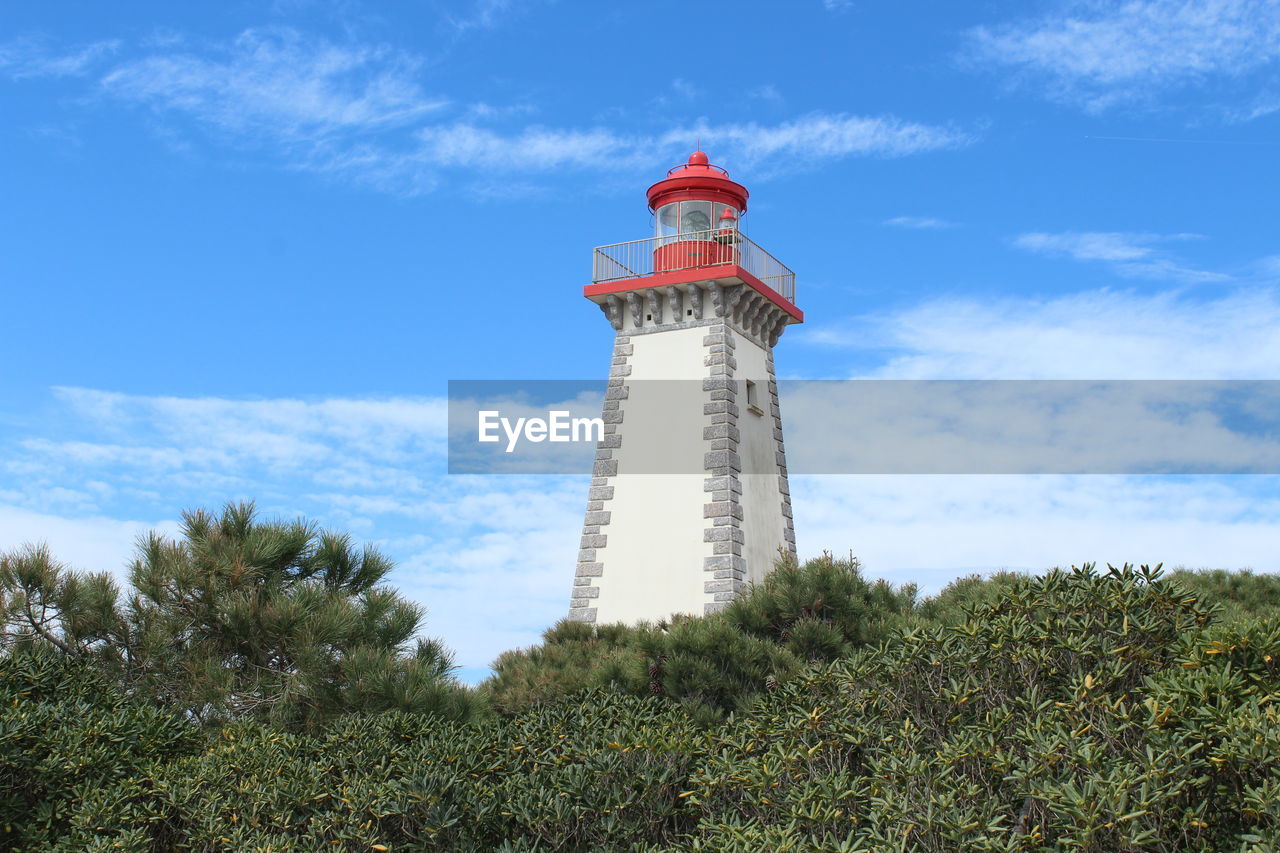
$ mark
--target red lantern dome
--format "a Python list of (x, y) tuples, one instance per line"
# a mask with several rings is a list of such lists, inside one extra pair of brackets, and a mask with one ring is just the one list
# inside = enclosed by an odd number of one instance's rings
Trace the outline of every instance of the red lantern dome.
[(699, 150), (690, 155), (686, 163), (669, 170), (667, 177), (651, 186), (647, 192), (650, 209), (656, 212), (659, 208), (672, 203), (687, 200), (718, 202), (732, 206), (740, 214), (746, 212), (749, 194), (747, 189), (729, 178), (726, 169), (710, 164), (705, 152)]

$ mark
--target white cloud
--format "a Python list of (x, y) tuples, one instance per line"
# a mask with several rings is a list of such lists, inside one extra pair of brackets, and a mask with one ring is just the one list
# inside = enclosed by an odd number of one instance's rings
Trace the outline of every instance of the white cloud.
[(121, 43), (117, 40), (98, 41), (64, 53), (53, 52), (45, 41), (31, 36), (17, 38), (0, 45), (0, 70), (13, 79), (36, 78), (83, 77), (119, 50)]
[[(461, 174), (468, 181), (520, 172), (532, 174), (570, 167), (601, 172), (665, 165), (684, 154), (698, 137), (714, 148), (718, 159), (736, 166), (772, 161), (777, 171), (850, 156), (902, 156), (965, 146), (976, 140), (971, 132), (888, 117), (817, 113), (777, 124), (703, 122), (656, 136), (603, 127), (508, 126), (531, 105), (451, 104), (448, 98), (427, 93), (420, 81), (427, 65), (422, 57), (384, 45), (334, 41), (287, 27), (246, 30), (228, 43), (199, 42), (171, 37), (142, 46), (143, 56), (106, 64), (105, 59), (118, 45), (106, 43), (59, 56), (45, 49), (0, 48), (0, 68), (9, 67), (11, 74), (88, 74), (94, 67), (101, 95), (149, 108), (164, 120), (185, 116), (221, 143), (262, 150), (292, 168), (328, 174), (400, 194), (426, 193), (450, 175)], [(487, 26), (512, 5), (504, 2), (484, 2), (465, 26)], [(180, 138), (190, 135), (169, 121), (160, 121), (158, 132)], [(685, 99), (698, 94), (687, 81), (675, 80), (673, 90)], [(757, 94), (762, 97), (777, 96), (768, 86)]]
[(1030, 79), (1043, 81), (1049, 97), (1074, 102), (1096, 112), (1120, 103), (1148, 101), (1172, 88), (1198, 84), (1210, 79), (1239, 81), (1274, 64), (1280, 56), (1280, 7), (1272, 0), (1129, 0), (1117, 4), (1079, 0), (1063, 4), (1058, 12), (1039, 18), (990, 27), (976, 27), (967, 33), (969, 57), (977, 62), (1018, 69)]
[(634, 143), (603, 129), (579, 130), (561, 130), (533, 127), (509, 135), (463, 123), (423, 128), (417, 135), (419, 146), (403, 158), (408, 161), (439, 168), (471, 168), (500, 171), (542, 171), (568, 166), (577, 166), (596, 169), (622, 164), (635, 165), (638, 156)]
[(746, 93), (748, 97), (765, 101), (774, 102), (781, 102), (782, 96), (778, 88), (772, 84), (765, 84), (749, 90)]
[(1147, 296), (1110, 290), (1088, 291), (1052, 297), (995, 300), (955, 299), (931, 300), (890, 313), (857, 318), (837, 326), (820, 327), (800, 338), (810, 342), (885, 353), (884, 360), (861, 375), (878, 378), (935, 379), (1270, 379), (1280, 376), (1280, 293), (1272, 287), (1238, 291), (1213, 299), (1196, 299), (1172, 291)]
[(227, 45), (200, 54), (195, 52), (160, 53), (116, 66), (100, 80), (103, 90), (116, 97), (187, 115), (218, 130), (241, 136), (265, 136), (292, 144), (349, 132), (366, 132), (402, 126), (444, 106), (446, 100), (426, 95), (416, 80), (422, 64), (419, 59), (384, 45), (341, 45), (288, 28), (246, 30)]
[(1197, 239), (1201, 235), (1189, 234), (1164, 235), (1144, 233), (1106, 232), (1077, 232), (1055, 233), (1032, 232), (1021, 235), (1014, 240), (1014, 246), (1049, 255), (1065, 256), (1081, 261), (1100, 261), (1110, 263), (1116, 271), (1125, 276), (1166, 280), (1188, 283), (1219, 282), (1229, 280), (1230, 276), (1220, 273), (1196, 269), (1180, 264), (1158, 245), (1164, 243)]
[(25, 544), (48, 543), (57, 559), (76, 569), (97, 572), (108, 571), (123, 579), (126, 575), (126, 564), (133, 554), (136, 538), (152, 529), (172, 536), (179, 529), (175, 521), (162, 519), (149, 521), (122, 520), (96, 515), (71, 517), (0, 503), (0, 551), (8, 551)]
[(494, 28), (512, 16), (519, 13), (529, 3), (512, 0), (470, 0), (467, 10), (463, 14), (447, 16), (447, 21), (459, 35), (471, 30)]
[(1164, 563), (1169, 567), (1280, 570), (1280, 500), (1276, 500), (1280, 477), (1168, 479), (1107, 476), (851, 476), (795, 477), (792, 484), (799, 549), (803, 555), (851, 550), (865, 563), (869, 575), (899, 582), (915, 582), (931, 593), (962, 574), (1006, 569), (1038, 571), (1051, 566), (1096, 562)]
[(899, 216), (884, 220), (883, 225), (912, 229), (929, 230), (945, 229), (955, 227), (954, 223), (939, 218), (914, 216)]
[(971, 132), (901, 120), (892, 116), (873, 117), (842, 114), (815, 113), (802, 118), (771, 126), (749, 123), (716, 125), (702, 124), (665, 134), (661, 141), (667, 145), (687, 145), (687, 140), (696, 136), (702, 138), (705, 147), (713, 146), (728, 151), (724, 159), (751, 164), (769, 161), (784, 163), (790, 158), (805, 161), (841, 158), (851, 156), (877, 156), (894, 157), (964, 147), (976, 141), (977, 137)]

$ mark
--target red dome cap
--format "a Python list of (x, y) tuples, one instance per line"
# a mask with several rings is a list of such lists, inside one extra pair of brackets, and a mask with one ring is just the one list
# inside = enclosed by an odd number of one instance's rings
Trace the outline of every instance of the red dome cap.
[(686, 200), (704, 200), (729, 204), (740, 212), (746, 212), (749, 193), (745, 187), (729, 179), (727, 172), (718, 166), (711, 165), (705, 152), (699, 150), (691, 154), (686, 163), (669, 170), (667, 177), (651, 186), (646, 193), (651, 211), (671, 202)]

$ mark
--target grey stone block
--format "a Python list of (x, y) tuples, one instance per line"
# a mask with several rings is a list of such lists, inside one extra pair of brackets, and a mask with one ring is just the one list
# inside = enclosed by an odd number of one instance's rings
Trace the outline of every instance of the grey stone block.
[(744, 558), (733, 555), (719, 555), (704, 558), (703, 563), (704, 570), (728, 569), (739, 569), (745, 571), (746, 565)]
[(721, 502), (712, 502), (704, 505), (704, 518), (711, 518), (725, 516), (731, 516), (742, 520), (742, 510), (741, 505), (733, 501), (723, 501)]
[(723, 476), (719, 477), (708, 477), (704, 482), (704, 491), (717, 491), (728, 490), (740, 494), (742, 491), (741, 483), (736, 476)]
[(571, 621), (575, 621), (587, 623), (592, 623), (596, 622), (597, 608), (584, 608), (572, 608), (569, 610), (568, 617)]
[(739, 430), (735, 425), (729, 424), (723, 424), (704, 427), (703, 432), (703, 440), (710, 440), (727, 438), (737, 441), (741, 438)]
[(710, 451), (704, 454), (704, 469), (713, 469), (719, 467), (726, 467), (736, 471), (741, 471), (741, 460), (739, 454), (735, 452), (727, 450)]
[(592, 486), (589, 490), (589, 500), (603, 501), (612, 499), (614, 495), (615, 487), (611, 486)]
[(589, 563), (581, 563), (577, 565), (576, 576), (585, 577), (602, 577), (603, 567), (603, 562), (593, 562)]
[(609, 524), (611, 519), (611, 511), (592, 511), (585, 514), (585, 523), (591, 525), (596, 525), (605, 526)]
[(607, 544), (607, 534), (583, 535), (580, 540), (580, 548), (586, 549), (589, 548), (604, 548)]

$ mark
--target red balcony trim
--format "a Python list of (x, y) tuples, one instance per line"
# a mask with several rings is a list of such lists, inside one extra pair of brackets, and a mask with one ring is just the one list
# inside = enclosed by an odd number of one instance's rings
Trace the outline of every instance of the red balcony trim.
[(584, 286), (584, 296), (589, 298), (636, 290), (644, 290), (687, 282), (729, 278), (738, 278), (772, 302), (801, 324), (804, 320), (804, 313), (757, 277), (738, 265), (727, 264), (674, 271), (661, 272), (650, 275), (588, 285)]

